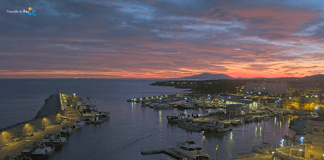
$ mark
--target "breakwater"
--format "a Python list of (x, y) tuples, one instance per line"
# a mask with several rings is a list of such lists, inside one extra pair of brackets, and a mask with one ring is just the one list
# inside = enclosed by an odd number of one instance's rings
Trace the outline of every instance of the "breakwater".
[(78, 99), (78, 97), (73, 95), (64, 94), (58, 93), (59, 94), (54, 94), (47, 98), (44, 105), (37, 114), (35, 118), (31, 120), (19, 123), (15, 125), (9, 126), (0, 130), (0, 159), (4, 158), (5, 156), (14, 157), (20, 154), (24, 147), (33, 143), (41, 141), (46, 133), (55, 134), (60, 133), (61, 129), (63, 125), (73, 125), (73, 122), (77, 119), (82, 119), (82, 117), (78, 110), (71, 106), (76, 105), (74, 99)]

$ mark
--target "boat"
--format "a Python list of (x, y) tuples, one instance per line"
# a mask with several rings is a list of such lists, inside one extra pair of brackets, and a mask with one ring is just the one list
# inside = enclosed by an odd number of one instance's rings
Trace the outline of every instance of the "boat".
[(177, 117), (174, 113), (172, 116), (167, 116), (168, 122), (169, 123), (176, 123), (180, 121), (187, 121), (189, 119), (190, 115), (187, 115), (183, 113), (179, 114)]
[(21, 153), (22, 156), (27, 156), (25, 157), (31, 156), (33, 150), (31, 146), (30, 148), (29, 144), (28, 146), (25, 146), (25, 147)]
[(61, 134), (64, 135), (66, 135), (68, 137), (73, 131), (72, 127), (70, 126), (62, 126), (61, 130)]
[(235, 118), (234, 121), (233, 119), (231, 124), (234, 126), (237, 126), (243, 124), (243, 121), (239, 119)]
[(74, 124), (76, 128), (80, 128), (84, 127), (86, 123), (84, 122), (86, 121), (77, 120)]
[(209, 159), (209, 155), (204, 151), (202, 150), (201, 146), (197, 145), (194, 141), (187, 141), (183, 142), (177, 142), (177, 146), (173, 149), (174, 152), (180, 155), (183, 155), (187, 157), (191, 158), (195, 160), (202, 160), (206, 159), (207, 160)]
[(262, 117), (258, 116), (254, 118), (255, 120), (255, 122), (261, 122), (262, 121)]
[(211, 116), (216, 115), (216, 112), (212, 112), (204, 111), (201, 113), (194, 113), (193, 112), (192, 117), (196, 117), (194, 118), (199, 117), (207, 117)]
[(226, 127), (222, 128), (216, 129), (217, 132), (225, 132), (229, 131), (233, 129), (233, 126), (231, 125), (229, 126), (225, 128)]
[(46, 146), (45, 143), (41, 142), (37, 147), (35, 151), (33, 152), (32, 152), (31, 156), (33, 160), (39, 159), (41, 160), (46, 159), (52, 155), (55, 151), (54, 152), (55, 148), (54, 147)]
[(248, 116), (244, 118), (244, 122), (247, 123), (253, 122), (254, 121), (253, 117)]
[(60, 134), (55, 134), (57, 135), (51, 134), (46, 134), (42, 142), (46, 145), (48, 146), (55, 147), (56, 150), (60, 150), (64, 144), (65, 145), (67, 143), (67, 139)]
[(202, 131), (204, 128), (205, 127), (203, 123), (199, 123), (187, 122), (179, 122), (178, 125), (179, 127), (185, 129), (193, 131)]
[(195, 104), (189, 103), (182, 103), (178, 105), (178, 109), (195, 109), (197, 108), (193, 105)]
[(221, 129), (224, 128), (225, 124), (221, 122), (219, 122), (217, 121), (216, 123), (211, 121), (207, 121), (206, 123), (205, 121), (205, 125), (204, 130), (209, 131), (217, 131), (217, 129)]

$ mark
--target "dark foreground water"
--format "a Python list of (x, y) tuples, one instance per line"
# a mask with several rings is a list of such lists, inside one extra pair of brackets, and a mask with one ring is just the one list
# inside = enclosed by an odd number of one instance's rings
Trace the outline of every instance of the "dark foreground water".
[[(178, 114), (184, 111), (172, 110), (156, 110), (146, 107), (141, 107), (139, 103), (127, 103), (126, 100), (134, 97), (151, 96), (155, 96), (163, 94), (183, 93), (187, 91), (170, 87), (160, 87), (147, 85), (156, 80), (111, 80), (89, 79), (70, 79), (50, 80), (30, 79), (28, 80), (0, 80), (0, 104), (1, 108), (0, 117), (0, 128), (34, 118), (39, 110), (44, 104), (45, 99), (50, 95), (56, 93), (58, 88), (59, 92), (69, 94), (75, 93), (82, 97), (89, 96), (96, 104), (99, 110), (111, 112), (111, 119), (99, 125), (87, 125), (85, 128), (77, 130), (70, 138), (68, 144), (59, 152), (54, 155), (51, 159), (60, 160), (97, 160), (160, 159), (168, 159), (167, 155), (150, 155), (144, 156), (140, 154), (140, 150), (146, 150), (167, 148), (171, 145), (175, 145), (175, 141), (190, 139), (195, 141), (202, 146), (205, 151), (210, 155), (211, 159), (215, 159), (216, 151), (216, 144), (218, 143), (217, 156), (222, 160), (232, 159), (238, 157), (237, 153), (251, 151), (252, 146), (261, 144), (264, 130), (265, 141), (279, 147), (280, 141), (285, 134), (292, 135), (296, 132), (289, 130), (288, 125), (289, 118), (273, 118), (265, 122), (265, 130), (264, 127), (264, 122), (259, 123), (253, 123), (238, 127), (229, 132), (219, 134), (215, 133), (192, 132), (181, 129), (174, 125), (168, 125), (166, 116), (174, 113)], [(198, 111), (192, 110), (185, 110), (189, 114)]]

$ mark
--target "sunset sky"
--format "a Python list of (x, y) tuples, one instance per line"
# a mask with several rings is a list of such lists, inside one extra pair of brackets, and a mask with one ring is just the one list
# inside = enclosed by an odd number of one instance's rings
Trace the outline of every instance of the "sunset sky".
[[(233, 77), (243, 77), (247, 78), (258, 77), (300, 77), (324, 73), (324, 0), (143, 0), (139, 1), (131, 0), (93, 0), (89, 1), (81, 0), (16, 0), (2, 0), (1, 4), (0, 25), (0, 78), (145, 78), (176, 78), (208, 72), (216, 74), (223, 73)], [(37, 13), (37, 17), (10, 13), (5, 10), (27, 10), (31, 6)]]

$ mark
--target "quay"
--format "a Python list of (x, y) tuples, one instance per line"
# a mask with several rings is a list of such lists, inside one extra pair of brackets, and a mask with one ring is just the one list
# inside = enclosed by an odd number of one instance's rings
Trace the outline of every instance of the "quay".
[(170, 149), (159, 150), (143, 151), (141, 151), (141, 154), (144, 155), (160, 154), (165, 154), (172, 157), (177, 159), (178, 160), (185, 160), (183, 159), (189, 160), (193, 160), (192, 158), (182, 155), (180, 155), (176, 153), (175, 152), (172, 148), (168, 148)]
[(49, 98), (45, 100), (45, 104), (44, 105), (33, 120), (23, 122), (15, 125), (0, 129), (0, 160), (4, 159), (5, 157), (9, 157), (12, 159), (19, 158), (22, 150), (28, 145), (34, 145), (38, 142), (42, 141), (46, 134), (56, 134), (60, 133), (63, 126), (73, 126), (75, 121), (80, 120), (88, 120), (88, 123), (100, 124), (109, 119), (110, 117), (108, 112), (98, 112), (92, 117), (88, 115), (83, 117), (82, 107), (85, 107), (80, 98), (74, 94), (73, 95), (65, 94), (58, 93), (50, 96)]

